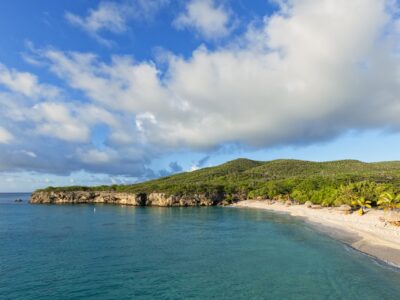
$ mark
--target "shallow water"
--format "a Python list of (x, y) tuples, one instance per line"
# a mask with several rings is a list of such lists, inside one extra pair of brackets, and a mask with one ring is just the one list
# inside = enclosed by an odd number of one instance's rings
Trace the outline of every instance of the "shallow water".
[(382, 264), (316, 231), (300, 219), (261, 210), (229, 208), (143, 208), (97, 205), (75, 205), (57, 206), (20, 204), (12, 202), (17, 198), (26, 198), (30, 195), (0, 194), (0, 299), (59, 299), (63, 298), (74, 299), (86, 298), (93, 299), (189, 299), (388, 299), (400, 299), (400, 272)]

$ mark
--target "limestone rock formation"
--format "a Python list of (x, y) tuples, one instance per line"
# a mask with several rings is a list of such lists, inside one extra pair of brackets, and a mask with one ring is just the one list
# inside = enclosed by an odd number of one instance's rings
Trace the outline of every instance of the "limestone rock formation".
[(353, 211), (352, 210), (351, 206), (345, 204), (340, 206), (336, 208), (335, 209), (335, 210), (344, 214), (349, 214)]
[(400, 226), (400, 213), (397, 211), (389, 211), (385, 213), (384, 217), (385, 221), (389, 223), (390, 224), (397, 226)]
[(227, 203), (223, 202), (223, 195), (216, 194), (214, 195), (208, 195), (200, 194), (176, 196), (177, 195), (169, 195), (162, 193), (149, 193), (151, 194), (139, 193), (136, 194), (123, 192), (103, 191), (98, 192), (90, 191), (40, 191), (32, 194), (30, 201), (33, 204), (110, 204), (121, 205), (144, 206), (199, 206), (226, 205)]
[(309, 208), (316, 209), (322, 209), (322, 206), (320, 205), (313, 205), (315, 204), (311, 205), (311, 207)]
[(306, 201), (304, 205), (308, 208), (311, 208), (313, 204), (311, 201)]

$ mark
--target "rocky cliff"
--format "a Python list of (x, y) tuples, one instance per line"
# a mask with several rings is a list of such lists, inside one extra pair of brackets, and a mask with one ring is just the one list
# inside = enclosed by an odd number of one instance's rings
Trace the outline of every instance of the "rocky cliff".
[(78, 191), (40, 191), (32, 194), (30, 201), (33, 204), (108, 204), (121, 205), (144, 206), (162, 206), (166, 207), (171, 206), (202, 206), (225, 205), (229, 203), (223, 199), (223, 195), (218, 194), (210, 195), (205, 195), (197, 194), (189, 196), (181, 196), (167, 195), (163, 193), (152, 193), (148, 194), (142, 193), (132, 194), (134, 193), (113, 192)]

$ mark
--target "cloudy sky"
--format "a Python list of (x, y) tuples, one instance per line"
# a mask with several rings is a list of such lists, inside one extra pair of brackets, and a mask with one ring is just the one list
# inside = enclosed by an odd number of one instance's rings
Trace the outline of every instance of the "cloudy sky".
[(367, 161), (398, 160), (400, 144), (400, 7), (396, 0), (136, 0), (125, 1), (16, 0), (0, 2), (0, 192), (27, 191), (50, 185), (100, 184), (129, 183), (217, 164), (238, 157), (266, 160), (278, 158), (298, 158), (318, 161), (351, 158)]

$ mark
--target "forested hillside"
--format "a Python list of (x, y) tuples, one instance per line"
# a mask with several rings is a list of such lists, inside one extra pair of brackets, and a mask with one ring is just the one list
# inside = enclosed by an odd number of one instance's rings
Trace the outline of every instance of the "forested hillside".
[(215, 193), (224, 194), (225, 199), (229, 201), (246, 198), (282, 198), (289, 197), (303, 203), (308, 200), (325, 205), (338, 205), (351, 202), (358, 198), (363, 197), (375, 204), (380, 194), (386, 191), (396, 194), (400, 189), (400, 161), (372, 163), (366, 163), (355, 160), (345, 160), (325, 162), (316, 162), (296, 160), (277, 160), (264, 162), (245, 159), (237, 159), (215, 167), (204, 168), (193, 172), (186, 172), (141, 183), (129, 185), (120, 185), (89, 187), (48, 187), (47, 191), (65, 191), (84, 190), (103, 191), (107, 190), (123, 192), (142, 193), (159, 192), (169, 194), (182, 195)]

